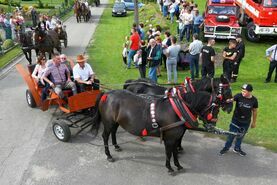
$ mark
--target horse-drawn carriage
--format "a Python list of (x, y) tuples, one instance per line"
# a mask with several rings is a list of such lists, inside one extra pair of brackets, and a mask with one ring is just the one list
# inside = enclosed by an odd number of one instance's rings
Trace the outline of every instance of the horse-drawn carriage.
[(53, 127), (52, 125), (54, 135), (61, 141), (67, 141), (71, 138), (71, 133), (70, 128), (77, 128), (80, 130), (74, 135), (76, 135), (85, 129), (93, 124), (92, 120), (95, 108), (96, 98), (100, 92), (99, 90), (93, 90), (89, 88), (84, 92), (80, 93), (76, 95), (72, 95), (72, 91), (64, 89), (63, 92), (67, 100), (59, 98), (55, 92), (51, 90), (49, 92), (49, 98), (42, 103), (41, 96), (43, 89), (37, 82), (37, 81), (33, 79), (31, 75), (35, 65), (28, 65), (28, 71), (20, 64), (16, 64), (16, 68), (23, 78), (29, 88), (26, 91), (26, 96), (27, 104), (32, 108), (38, 107), (44, 111), (48, 110), (52, 105), (57, 105), (61, 111), (65, 114), (58, 118), (53, 121)]
[[(159, 137), (164, 141), (167, 158), (166, 159), (166, 166), (170, 174), (174, 171), (170, 164), (170, 159), (173, 153), (174, 163), (179, 170), (184, 168), (179, 164), (177, 152), (186, 129), (208, 132), (219, 134), (231, 134), (241, 137), (245, 133), (234, 133), (222, 130), (215, 127), (220, 107), (224, 111), (231, 112), (233, 104), (227, 100), (233, 96), (227, 79), (211, 80), (195, 84), (196, 91), (192, 89), (190, 93), (183, 85), (176, 88), (168, 89), (143, 81), (135, 82), (129, 81), (125, 83), (124, 88), (128, 90), (114, 90), (107, 92), (101, 92), (98, 90), (88, 90), (82, 93), (71, 96), (72, 92), (68, 90), (64, 91), (67, 101), (58, 97), (54, 92), (50, 91), (50, 98), (42, 103), (40, 100), (41, 89), (31, 76), (32, 67), (29, 65), (29, 72), (24, 69), (19, 63), (16, 68), (23, 77), (29, 88), (26, 92), (26, 96), (27, 102), (30, 107), (40, 107), (44, 111), (48, 109), (51, 105), (58, 105), (60, 109), (65, 115), (54, 120), (52, 128), (55, 136), (61, 141), (69, 141), (71, 134), (70, 128), (79, 128), (77, 134), (90, 126), (98, 131), (100, 122), (104, 125), (102, 137), (104, 142), (105, 152), (108, 161), (113, 162), (114, 160), (110, 154), (108, 140), (111, 134), (112, 143), (117, 151), (122, 151), (116, 140), (116, 133), (119, 125), (131, 134), (142, 137), (146, 136)], [(203, 121), (203, 127), (198, 127), (198, 118)], [(86, 113), (77, 113), (86, 109)], [(168, 90), (168, 93), (164, 94), (164, 90)], [(147, 93), (143, 95), (137, 95), (141, 93)], [(78, 118), (79, 114), (82, 117)], [(212, 93), (206, 92), (211, 91)]]

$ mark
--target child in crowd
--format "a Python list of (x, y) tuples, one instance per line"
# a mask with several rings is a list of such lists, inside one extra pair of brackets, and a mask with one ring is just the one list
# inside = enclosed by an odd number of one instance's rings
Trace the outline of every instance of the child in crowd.
[(127, 65), (127, 61), (128, 51), (128, 46), (126, 42), (123, 44), (123, 48), (122, 55), (124, 64)]

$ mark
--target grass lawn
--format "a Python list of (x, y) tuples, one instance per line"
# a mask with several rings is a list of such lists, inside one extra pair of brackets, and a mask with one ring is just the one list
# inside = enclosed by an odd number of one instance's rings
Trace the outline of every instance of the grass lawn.
[[(233, 94), (240, 92), (240, 86), (244, 83), (249, 83), (253, 84), (254, 88), (253, 94), (258, 98), (259, 104), (257, 128), (250, 130), (245, 139), (245, 142), (265, 147), (277, 153), (276, 135), (277, 131), (276, 123), (277, 123), (275, 110), (277, 103), (277, 84), (272, 83), (266, 84), (263, 83), (268, 70), (268, 62), (265, 58), (265, 49), (274, 43), (268, 41), (265, 43), (251, 43), (246, 41), (246, 55), (241, 65), (238, 82), (232, 84)], [(122, 85), (117, 85), (124, 83), (125, 80), (130, 79), (135, 79), (139, 77), (139, 72), (135, 68), (127, 70), (125, 68), (122, 61), (121, 54), (125, 36), (129, 35), (131, 26), (133, 22), (133, 12), (128, 12), (128, 17), (111, 17), (111, 5), (104, 12), (99, 25), (95, 33), (93, 42), (88, 51), (90, 58), (90, 62), (99, 79), (105, 84), (114, 89), (122, 89)], [(232, 114), (221, 113), (217, 125), (219, 127), (227, 129), (231, 118)], [(189, 76), (189, 72), (178, 70), (178, 81), (182, 82), (185, 77)], [(216, 43), (216, 49), (219, 53), (227, 45), (227, 41), (221, 41)], [(166, 83), (166, 71), (162, 70), (162, 77), (157, 81), (160, 83)], [(172, 33), (176, 33), (176, 23), (169, 26)], [(222, 69), (220, 66), (216, 71), (216, 76), (218, 76), (222, 73)], [(198, 7), (204, 7), (204, 1), (200, 2)]]

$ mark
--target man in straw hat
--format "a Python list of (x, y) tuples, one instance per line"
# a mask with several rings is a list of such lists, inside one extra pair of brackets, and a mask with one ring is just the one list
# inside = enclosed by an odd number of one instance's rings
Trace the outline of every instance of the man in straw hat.
[(100, 89), (99, 88), (99, 80), (97, 79), (95, 79), (95, 74), (92, 69), (90, 65), (86, 62), (87, 59), (82, 54), (78, 54), (80, 55), (77, 55), (77, 60), (76, 58), (77, 64), (74, 66), (73, 71), (73, 76), (76, 82), (76, 84), (80, 92), (84, 92), (86, 86), (92, 86), (94, 90)]

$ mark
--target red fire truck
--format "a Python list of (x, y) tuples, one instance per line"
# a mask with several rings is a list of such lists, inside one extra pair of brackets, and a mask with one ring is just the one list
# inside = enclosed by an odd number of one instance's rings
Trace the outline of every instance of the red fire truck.
[(245, 26), (247, 27), (246, 32), (246, 38), (251, 41), (259, 41), (261, 36), (265, 35), (272, 36), (277, 36), (277, 0), (235, 0), (236, 4), (239, 6), (240, 10), (240, 16), (239, 20), (240, 24)]
[(230, 39), (235, 38), (236, 35), (241, 33), (241, 28), (238, 22), (239, 9), (238, 8), (235, 3), (235, 0), (207, 0), (206, 8), (204, 18), (205, 16), (204, 23), (204, 37), (207, 38), (211, 37), (221, 39)]

